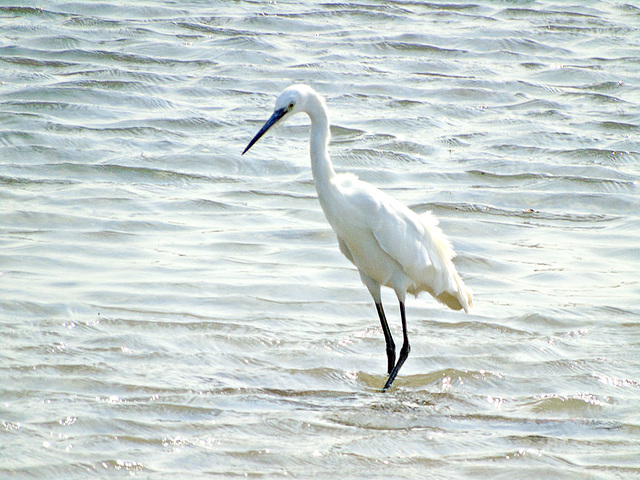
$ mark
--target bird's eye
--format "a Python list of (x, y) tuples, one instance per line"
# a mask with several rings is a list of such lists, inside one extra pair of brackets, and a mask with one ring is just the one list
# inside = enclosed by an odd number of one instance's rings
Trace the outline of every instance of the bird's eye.
[(288, 110), (292, 110), (295, 104), (293, 103), (295, 102), (291, 102), (288, 106)]

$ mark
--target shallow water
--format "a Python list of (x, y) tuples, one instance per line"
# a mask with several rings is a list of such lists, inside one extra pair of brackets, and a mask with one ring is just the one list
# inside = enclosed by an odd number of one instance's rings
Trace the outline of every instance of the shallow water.
[[(591, 2), (369, 2), (356, 4), (295, 2), (153, 2), (121, 3), (50, 2), (20, 6), (0, 3), (0, 334), (2, 341), (0, 372), (0, 476), (4, 478), (186, 477), (333, 478), (632, 478), (640, 476), (640, 214), (640, 9), (628, 3)], [(308, 161), (308, 123), (303, 117), (271, 132), (245, 156), (239, 154), (270, 114), (277, 94), (292, 82), (306, 82), (326, 96), (333, 124), (331, 151), (338, 171), (352, 171), (419, 211), (433, 210), (458, 252), (456, 267), (474, 293), (476, 307), (469, 316), (447, 310), (426, 295), (407, 301), (412, 353), (390, 392), (381, 394), (386, 363), (384, 342), (373, 305), (354, 268), (343, 258), (316, 199)], [(401, 336), (394, 296), (384, 293), (393, 335)]]

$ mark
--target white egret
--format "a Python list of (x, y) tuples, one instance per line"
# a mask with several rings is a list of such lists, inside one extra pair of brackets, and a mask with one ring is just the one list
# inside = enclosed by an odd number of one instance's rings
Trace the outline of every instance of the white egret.
[[(311, 120), (310, 151), (312, 173), (320, 204), (329, 223), (336, 233), (340, 250), (358, 269), (361, 279), (373, 298), (385, 338), (389, 377), (382, 390), (389, 389), (410, 352), (405, 309), (406, 292), (416, 295), (425, 290), (440, 302), (455, 310), (463, 309), (467, 314), (473, 302), (471, 292), (467, 289), (452, 263), (455, 254), (450, 243), (438, 226), (438, 220), (429, 212), (419, 215), (380, 190), (350, 174), (336, 174), (327, 151), (330, 135), (328, 112), (323, 98), (308, 85), (292, 85), (283, 91), (276, 101), (274, 113), (245, 148), (243, 155), (274, 125), (298, 113), (307, 113)], [(384, 312), (381, 299), (381, 285), (393, 288), (399, 302), (403, 334), (403, 344), (396, 362), (395, 345)]]

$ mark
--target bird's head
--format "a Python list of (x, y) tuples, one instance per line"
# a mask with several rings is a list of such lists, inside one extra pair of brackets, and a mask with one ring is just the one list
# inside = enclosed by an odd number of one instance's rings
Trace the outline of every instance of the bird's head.
[(312, 89), (305, 85), (292, 85), (284, 90), (276, 100), (275, 108), (272, 115), (249, 143), (243, 152), (243, 154), (247, 152), (272, 126), (279, 122), (284, 121), (297, 113), (306, 111), (306, 107), (307, 101), (314, 93)]

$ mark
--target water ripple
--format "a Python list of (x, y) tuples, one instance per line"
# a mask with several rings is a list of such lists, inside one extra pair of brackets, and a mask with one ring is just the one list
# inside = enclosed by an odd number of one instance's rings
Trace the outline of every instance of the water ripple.
[[(3, 477), (170, 476), (193, 475), (321, 478), (350, 477), (420, 478), (427, 469), (434, 478), (590, 476), (606, 479), (637, 475), (639, 376), (638, 266), (640, 126), (636, 6), (626, 5), (499, 4), (402, 1), (367, 5), (291, 2), (166, 4), (153, 0), (140, 4), (52, 2), (42, 7), (0, 5), (2, 79), (0, 83), (0, 321), (4, 357), (1, 367)], [(325, 95), (332, 119), (330, 148), (338, 171), (353, 171), (419, 212), (434, 211), (459, 254), (453, 261), (475, 294), (477, 307), (469, 317), (440, 308), (427, 295), (407, 300), (411, 352), (393, 391), (379, 393), (387, 373), (384, 343), (375, 309), (354, 268), (341, 256), (318, 203), (308, 160), (308, 121), (301, 119), (273, 130), (248, 156), (240, 152), (270, 114), (276, 94), (293, 81), (309, 83)], [(383, 301), (396, 342), (402, 333), (394, 294), (386, 291)]]

